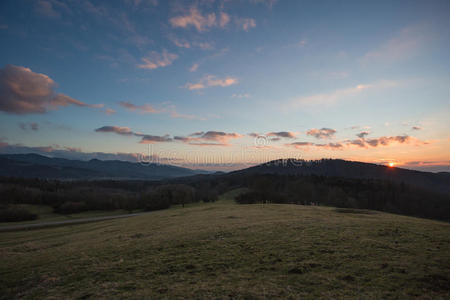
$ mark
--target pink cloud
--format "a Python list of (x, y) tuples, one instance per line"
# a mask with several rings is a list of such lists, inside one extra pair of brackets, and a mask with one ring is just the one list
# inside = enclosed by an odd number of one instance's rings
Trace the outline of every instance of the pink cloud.
[(110, 126), (104, 126), (94, 130), (97, 132), (108, 132), (115, 133), (121, 135), (134, 135), (134, 134), (129, 127)]
[(204, 31), (216, 25), (216, 17), (215, 13), (208, 14), (203, 16), (200, 11), (195, 7), (191, 7), (186, 15), (179, 16), (168, 19), (172, 27), (177, 27), (186, 28), (192, 26), (196, 28), (198, 32)]
[(155, 69), (161, 67), (165, 67), (171, 65), (178, 57), (178, 55), (170, 53), (166, 50), (164, 49), (162, 53), (160, 54), (154, 51), (153, 51), (146, 57), (142, 57), (143, 64), (139, 64), (137, 68), (148, 69)]
[(313, 136), (316, 138), (320, 139), (329, 138), (333, 137), (336, 132), (336, 130), (328, 128), (325, 128), (317, 129), (314, 128), (307, 131), (307, 135)]
[(228, 24), (230, 20), (230, 16), (227, 13), (221, 12), (220, 16), (219, 25), (219, 26), (223, 28), (224, 27)]
[(174, 139), (191, 145), (204, 146), (230, 146), (229, 141), (232, 139), (241, 138), (243, 135), (236, 133), (229, 133), (218, 131), (209, 131), (205, 132), (196, 132), (186, 137), (179, 136), (175, 136)]
[(184, 87), (190, 90), (205, 89), (203, 88), (209, 87), (213, 87), (218, 86), (223, 87), (227, 87), (238, 83), (238, 79), (234, 77), (229, 76), (221, 79), (213, 75), (207, 75), (198, 82), (196, 83), (187, 83)]
[(50, 109), (54, 109), (71, 105), (82, 107), (101, 108), (104, 104), (88, 104), (60, 93), (55, 93), (56, 84), (51, 78), (44, 74), (36, 73), (27, 68), (13, 65), (8, 65), (0, 71), (0, 111), (17, 114), (45, 113)]

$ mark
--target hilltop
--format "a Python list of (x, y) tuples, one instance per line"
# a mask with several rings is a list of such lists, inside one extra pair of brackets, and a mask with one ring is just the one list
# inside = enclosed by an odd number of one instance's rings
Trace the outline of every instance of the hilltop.
[(417, 171), (401, 168), (354, 161), (349, 161), (338, 159), (325, 159), (308, 161), (304, 160), (288, 159), (279, 159), (245, 169), (236, 171), (230, 174), (265, 174), (288, 175), (314, 175), (332, 177), (352, 178), (363, 179), (374, 179), (387, 180), (399, 183), (404, 183), (443, 193), (450, 194), (450, 174), (447, 172), (441, 172), (437, 173)]

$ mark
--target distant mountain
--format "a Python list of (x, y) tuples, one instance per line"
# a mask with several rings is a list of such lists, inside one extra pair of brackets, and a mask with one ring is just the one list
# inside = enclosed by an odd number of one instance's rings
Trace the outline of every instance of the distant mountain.
[(4, 155), (0, 155), (0, 176), (5, 176), (33, 178), (72, 179), (143, 179), (156, 180), (209, 173), (206, 171), (189, 169), (170, 165), (156, 164), (145, 164), (128, 162), (115, 160), (105, 161), (94, 159), (87, 161), (72, 160), (60, 158), (51, 158), (36, 154), (8, 154)]
[(375, 164), (335, 159), (325, 159), (313, 161), (309, 161), (290, 159), (281, 159), (230, 173), (230, 175), (235, 174), (269, 174), (292, 175), (312, 175), (336, 177), (374, 179), (390, 180), (395, 182), (409, 184), (443, 193), (450, 194), (450, 173), (446, 172), (434, 173), (417, 171), (400, 168), (383, 166)]

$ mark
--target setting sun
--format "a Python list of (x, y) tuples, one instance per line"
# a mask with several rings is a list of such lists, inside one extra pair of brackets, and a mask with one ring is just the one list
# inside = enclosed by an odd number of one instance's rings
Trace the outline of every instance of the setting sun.
[(392, 168), (393, 167), (395, 166), (395, 163), (393, 162), (391, 162), (387, 165)]

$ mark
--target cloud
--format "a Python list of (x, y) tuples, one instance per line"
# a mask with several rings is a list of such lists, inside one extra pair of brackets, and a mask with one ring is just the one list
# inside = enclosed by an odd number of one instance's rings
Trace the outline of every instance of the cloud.
[(348, 146), (349, 145), (353, 145), (363, 148), (367, 147), (366, 146), (364, 139), (360, 138), (362, 139), (351, 140), (347, 141)]
[(399, 164), (402, 168), (409, 168), (423, 171), (434, 172), (438, 172), (443, 171), (450, 172), (450, 161), (442, 160), (444, 161), (410, 161)]
[(242, 93), (244, 94), (234, 94), (233, 93), (232, 98), (244, 99), (242, 98), (250, 98), (251, 96), (251, 95), (247, 93)]
[(126, 3), (132, 6), (134, 7), (132, 8), (137, 8), (142, 5), (149, 4), (147, 5), (157, 6), (158, 4), (158, 0), (125, 0)]
[(418, 126), (414, 126), (410, 129), (415, 130), (421, 130), (422, 128)]
[(316, 145), (314, 143), (306, 142), (294, 142), (286, 145), (291, 146), (292, 146), (296, 148), (300, 148), (305, 147), (312, 146)]
[(142, 144), (151, 144), (161, 142), (171, 142), (172, 140), (169, 135), (160, 136), (148, 135), (142, 135), (142, 138), (140, 142)]
[(299, 149), (303, 148), (314, 147), (323, 148), (331, 150), (340, 150), (344, 148), (344, 146), (343, 144), (339, 142), (337, 143), (330, 143), (320, 144), (308, 142), (293, 142), (295, 143), (286, 144), (287, 146), (291, 146)]
[(265, 135), (268, 136), (272, 136), (280, 138), (287, 138), (292, 139), (296, 138), (296, 133), (294, 132), (280, 131), (282, 132), (270, 132)]
[(192, 72), (198, 71), (197, 70), (199, 66), (199, 64), (195, 63), (190, 67), (189, 71)]
[(148, 104), (140, 105), (136, 105), (128, 101), (122, 101), (118, 103), (123, 107), (124, 107), (128, 110), (143, 114), (153, 113), (158, 114), (168, 114), (172, 118), (178, 118), (190, 120), (207, 120), (207, 118), (194, 115), (190, 114), (184, 114), (178, 112), (175, 105), (170, 105), (170, 102), (163, 103), (163, 107), (158, 109), (154, 108), (152, 105)]
[(99, 128), (95, 129), (95, 132), (110, 133), (114, 133), (119, 135), (128, 136), (133, 136), (140, 137), (141, 141), (138, 143), (145, 144), (149, 144), (161, 142), (171, 142), (172, 140), (169, 135), (159, 136), (146, 134), (138, 132), (133, 132), (129, 127), (109, 126), (104, 126)]
[(175, 105), (168, 105), (161, 110), (161, 112), (165, 112), (168, 113), (171, 118), (185, 119), (190, 120), (207, 120), (207, 118), (191, 114), (187, 114), (179, 113), (177, 110)]
[(217, 77), (213, 75), (207, 75), (198, 82), (196, 83), (187, 83), (184, 87), (190, 90), (205, 89), (203, 88), (218, 86), (223, 87), (227, 87), (238, 83), (238, 79), (234, 77), (229, 76), (222, 79)]
[(217, 25), (216, 21), (216, 17), (215, 13), (208, 14), (203, 16), (200, 11), (194, 6), (189, 9), (189, 11), (185, 15), (173, 17), (169, 19), (170, 24), (174, 27), (178, 27), (185, 28), (192, 26), (196, 28), (200, 32), (208, 30), (208, 29)]
[(383, 80), (378, 82), (370, 84), (360, 84), (353, 87), (348, 88), (340, 89), (327, 93), (323, 93), (307, 96), (297, 98), (291, 101), (291, 105), (295, 107), (303, 106), (320, 105), (328, 105), (333, 104), (341, 100), (358, 95), (365, 91), (370, 90), (387, 88), (394, 87), (398, 85), (396, 81)]
[[(35, 5), (36, 12), (43, 16), (45, 16), (51, 18), (60, 18), (61, 16), (60, 10), (64, 10), (67, 14), (71, 12), (67, 5), (61, 1), (55, 0), (39, 0), (35, 3), (36, 7)], [(58, 8), (58, 10), (55, 9)]]
[(110, 108), (106, 108), (105, 110), (105, 114), (110, 115), (114, 114), (117, 112), (115, 110)]
[(214, 48), (212, 44), (208, 42), (202, 41), (204, 42), (196, 41), (187, 41), (186, 39), (178, 38), (172, 35), (169, 35), (169, 40), (171, 40), (177, 47), (189, 49), (192, 48), (198, 48), (204, 50), (210, 50)]
[(0, 69), (0, 110), (8, 113), (19, 114), (45, 113), (50, 109), (54, 109), (71, 105), (82, 107), (101, 108), (102, 104), (91, 105), (75, 99), (63, 94), (55, 92), (56, 84), (51, 78), (46, 75), (31, 71), (31, 69), (19, 66), (7, 65), (4, 69)]
[(183, 39), (179, 39), (174, 37), (171, 37), (170, 39), (177, 47), (184, 48), (189, 48), (187, 49), (191, 48), (191, 44), (187, 41)]
[(128, 101), (123, 101), (119, 102), (119, 105), (131, 111), (137, 111), (137, 112), (145, 114), (150, 113), (157, 113), (161, 112), (157, 110), (150, 105), (148, 104), (140, 105), (136, 105)]
[(336, 132), (336, 130), (328, 128), (325, 128), (317, 129), (314, 128), (309, 130), (305, 133), (308, 135), (313, 136), (318, 139), (324, 139), (333, 137)]
[(5, 142), (0, 142), (0, 154), (22, 154), (35, 153), (49, 157), (53, 157), (78, 160), (85, 160), (85, 161), (93, 159), (108, 160), (117, 160), (133, 162), (149, 161), (154, 162), (168, 162), (174, 159), (162, 158), (156, 155), (152, 155), (150, 156), (146, 154), (136, 153), (128, 153), (118, 152), (114, 153), (98, 152), (83, 152), (80, 148), (72, 147), (64, 147), (56, 145), (37, 147), (31, 147), (20, 144), (9, 144)]
[(129, 129), (131, 128), (127, 127), (111, 126), (110, 126), (105, 126), (95, 129), (96, 132), (110, 132), (115, 133), (121, 135), (125, 135), (130, 136), (135, 134)]
[(417, 55), (423, 47), (427, 38), (430, 34), (426, 32), (426, 28), (423, 26), (411, 26), (403, 29), (398, 32), (390, 39), (383, 43), (377, 48), (366, 53), (359, 61), (364, 65), (371, 63), (384, 63), (397, 62), (397, 61), (409, 59)]
[(177, 59), (178, 55), (170, 53), (166, 50), (164, 49), (162, 53), (160, 54), (154, 51), (151, 52), (148, 56), (141, 59), (144, 63), (137, 66), (138, 68), (147, 69), (155, 69), (161, 67), (165, 67), (171, 65), (173, 61)]
[(354, 140), (348, 140), (343, 143), (350, 145), (354, 145), (363, 148), (386, 146), (396, 143), (401, 144), (409, 143), (413, 143), (416, 145), (425, 145), (430, 143), (428, 142), (419, 140), (419, 139), (406, 135), (401, 135), (397, 136), (383, 136), (381, 137), (368, 139), (362, 138)]
[(245, 31), (247, 32), (252, 28), (256, 27), (256, 22), (254, 19), (250, 18), (236, 18), (235, 21), (236, 25), (240, 27)]
[(230, 20), (230, 16), (226, 13), (222, 12), (220, 13), (219, 26), (223, 28), (228, 24)]
[(266, 5), (270, 8), (272, 8), (274, 4), (275, 5), (278, 0), (250, 0), (251, 3), (257, 4), (262, 3)]
[(19, 125), (20, 128), (25, 131), (28, 130), (38, 131), (39, 129), (39, 124), (34, 122), (27, 122), (29, 123), (20, 122)]
[(285, 145), (297, 148), (311, 147), (315, 147), (324, 148), (332, 150), (339, 150), (343, 149), (347, 146), (356, 146), (362, 148), (373, 148), (381, 146), (388, 146), (395, 143), (402, 144), (407, 144), (412, 142), (418, 145), (425, 145), (429, 143), (407, 135), (402, 135), (400, 136), (383, 136), (378, 138), (368, 139), (360, 138), (360, 139), (340, 141), (340, 142), (320, 144), (316, 143), (306, 142), (295, 142)]
[(175, 136), (174, 139), (191, 145), (202, 146), (230, 146), (229, 141), (232, 139), (241, 138), (243, 135), (236, 133), (229, 133), (218, 131), (209, 131), (205, 132), (201, 131), (202, 132), (196, 132), (191, 134), (187, 137), (179, 136)]
[(316, 147), (321, 147), (331, 149), (342, 149), (343, 147), (344, 146), (340, 143), (328, 143), (326, 144), (315, 144)]
[(359, 138), (363, 138), (371, 133), (368, 131), (362, 131), (359, 133), (355, 135), (359, 137)]
[(402, 143), (406, 143), (410, 141), (411, 137), (407, 135), (402, 135), (404, 136), (385, 136), (377, 138), (364, 140), (369, 145), (373, 147), (378, 147), (376, 146), (381, 145), (385, 146), (390, 144), (394, 142)]

